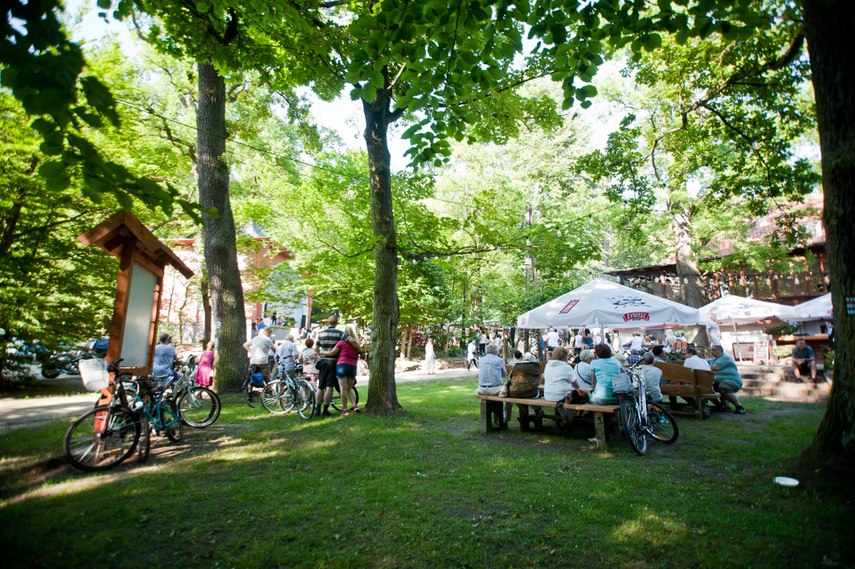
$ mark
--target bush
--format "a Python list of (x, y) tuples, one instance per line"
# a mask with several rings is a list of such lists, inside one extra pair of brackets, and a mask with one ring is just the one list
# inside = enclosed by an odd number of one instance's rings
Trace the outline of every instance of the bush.
[(784, 336), (790, 335), (797, 331), (796, 327), (786, 324), (767, 328), (765, 331), (768, 334), (775, 337)]

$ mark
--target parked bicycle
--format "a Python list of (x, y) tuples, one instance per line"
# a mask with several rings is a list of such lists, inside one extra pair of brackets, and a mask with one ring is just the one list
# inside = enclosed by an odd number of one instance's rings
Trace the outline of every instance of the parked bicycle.
[(245, 401), (249, 407), (257, 408), (262, 405), (261, 393), (266, 385), (263, 374), (257, 364), (252, 364), (249, 368), (246, 378), (241, 390)]
[[(138, 450), (140, 462), (147, 459), (150, 447), (150, 430), (164, 434), (173, 441), (179, 441), (183, 436), (183, 426), (173, 402), (162, 394), (150, 393), (150, 386), (146, 380), (131, 379), (129, 375), (119, 371), (120, 359), (106, 366), (102, 360), (86, 360), (81, 369), (85, 387), (91, 391), (98, 391), (110, 387), (109, 374), (114, 373), (113, 396), (108, 404), (97, 406), (83, 415), (69, 427), (63, 442), (64, 453), (74, 467), (87, 471), (104, 470), (120, 464)], [(130, 397), (124, 388), (127, 381), (134, 385), (137, 395)]]
[(288, 413), (296, 409), (301, 418), (305, 420), (309, 419), (313, 416), (315, 408), (315, 398), (313, 386), (302, 374), (298, 376), (294, 373), (287, 373), (278, 368), (274, 379), (264, 387), (261, 397), (262, 404), (267, 411), (274, 414), (283, 414)]
[(670, 444), (676, 441), (679, 435), (679, 431), (676, 421), (669, 411), (659, 403), (648, 400), (642, 375), (643, 371), (640, 365), (636, 364), (630, 368), (629, 374), (620, 374), (614, 378), (614, 395), (620, 400), (620, 408), (621, 424), (630, 446), (637, 454), (642, 455), (646, 453), (648, 436), (665, 443)]
[(175, 377), (166, 387), (166, 393), (175, 402), (180, 418), (186, 425), (195, 428), (202, 428), (207, 427), (214, 423), (219, 417), (222, 405), (218, 396), (212, 389), (194, 384), (196, 369), (195, 360), (192, 356), (185, 362), (174, 362), (173, 367)]

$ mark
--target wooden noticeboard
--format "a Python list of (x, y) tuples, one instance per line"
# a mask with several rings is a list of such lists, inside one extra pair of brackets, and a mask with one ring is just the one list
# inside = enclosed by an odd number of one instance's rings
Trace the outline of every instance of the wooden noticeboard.
[(123, 358), (120, 370), (137, 375), (151, 374), (165, 265), (170, 264), (188, 279), (194, 274), (169, 248), (160, 241), (130, 212), (120, 211), (77, 238), (85, 245), (96, 245), (120, 259), (113, 315), (110, 325), (110, 337), (106, 358), (108, 362)]

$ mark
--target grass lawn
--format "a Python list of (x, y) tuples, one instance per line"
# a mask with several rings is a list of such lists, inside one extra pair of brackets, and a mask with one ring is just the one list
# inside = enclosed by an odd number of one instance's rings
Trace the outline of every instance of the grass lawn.
[[(678, 418), (681, 438), (671, 447), (652, 441), (647, 456), (637, 457), (624, 442), (612, 441), (603, 452), (585, 437), (565, 439), (552, 432), (480, 435), (474, 379), (399, 384), (398, 397), (408, 413), (392, 420), (358, 415), (337, 419), (301, 421), (297, 415), (277, 416), (245, 406), (237, 396), (226, 396), (220, 421), (206, 430), (185, 429), (185, 440), (178, 444), (156, 438), (149, 462), (141, 465), (132, 460), (107, 473), (89, 474), (70, 469), (61, 455), (61, 440), (71, 420), (0, 434), (0, 546), (4, 567), (260, 567), (458, 567), (462, 568), (549, 567), (855, 567), (851, 544), (853, 513), (851, 486), (836, 487), (824, 479), (797, 470), (796, 459), (811, 440), (822, 417), (824, 405), (781, 403), (745, 397), (748, 415), (718, 414), (706, 421)], [(778, 474), (803, 479), (797, 488), (782, 488), (771, 481)]]

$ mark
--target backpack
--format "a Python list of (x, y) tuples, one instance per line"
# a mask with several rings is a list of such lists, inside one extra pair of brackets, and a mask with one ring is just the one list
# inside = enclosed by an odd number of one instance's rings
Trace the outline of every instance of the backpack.
[(255, 387), (264, 387), (265, 383), (264, 382), (264, 375), (261, 371), (250, 372), (250, 380), (251, 384)]

